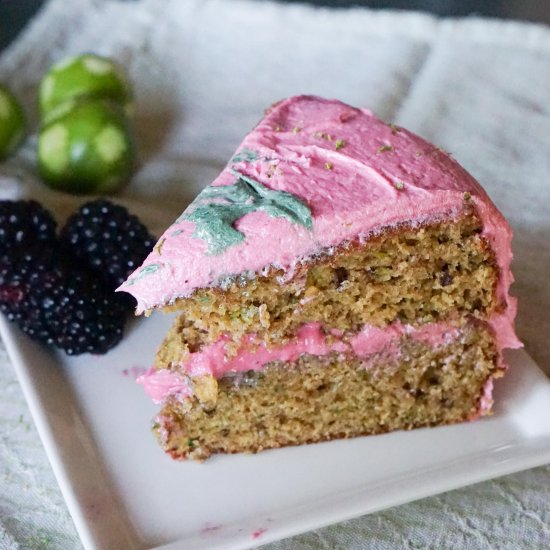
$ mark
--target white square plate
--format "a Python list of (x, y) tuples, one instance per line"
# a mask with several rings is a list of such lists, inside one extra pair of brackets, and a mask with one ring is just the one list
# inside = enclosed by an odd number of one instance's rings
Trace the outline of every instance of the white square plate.
[(1, 318), (0, 329), (54, 471), (85, 547), (102, 549), (139, 548), (231, 549), (252, 547), (335, 522), (505, 474), (550, 462), (550, 383), (524, 351), (510, 353), (511, 371), (496, 384), (496, 414), (473, 423), (360, 438), (268, 451), (255, 455), (216, 456), (203, 463), (175, 462), (163, 454), (150, 432), (150, 422), (157, 409), (134, 381), (135, 375), (150, 365), (156, 349), (171, 321), (170, 316), (159, 314), (132, 324), (124, 341), (105, 356), (70, 357), (45, 351)]

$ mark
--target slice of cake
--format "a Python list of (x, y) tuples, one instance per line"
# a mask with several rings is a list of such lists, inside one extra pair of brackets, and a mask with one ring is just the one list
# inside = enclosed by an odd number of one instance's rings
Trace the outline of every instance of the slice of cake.
[(176, 459), (204, 459), (214, 453), (253, 452), (268, 448), (470, 420), (491, 413), (493, 380), (504, 374), (503, 349), (521, 346), (514, 333), (515, 301), (510, 295), (511, 229), (478, 183), (445, 152), (404, 129), (377, 119), (370, 111), (311, 96), (299, 96), (277, 103), (242, 143), (223, 171), (164, 233), (143, 265), (120, 287), (138, 300), (138, 314), (158, 309), (181, 312), (160, 347), (154, 367), (138, 380), (162, 407), (153, 427), (164, 450)]

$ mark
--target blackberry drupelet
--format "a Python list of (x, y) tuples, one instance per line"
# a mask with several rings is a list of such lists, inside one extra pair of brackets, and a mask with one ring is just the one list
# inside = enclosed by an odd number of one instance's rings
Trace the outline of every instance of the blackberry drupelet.
[[(63, 243), (76, 257), (80, 259), (102, 279), (108, 287), (114, 291), (143, 261), (151, 250), (155, 241), (153, 237), (137, 217), (129, 213), (127, 209), (104, 199), (99, 199), (84, 204), (79, 211), (71, 216), (62, 230), (60, 237)], [(116, 300), (129, 311), (135, 308), (135, 299), (127, 293), (116, 293)]]
[(32, 338), (48, 345), (57, 346), (70, 355), (89, 353), (104, 354), (122, 339), (125, 320), (125, 310), (118, 304), (113, 302), (111, 294), (97, 279), (63, 255), (59, 248), (41, 246), (36, 244), (19, 253), (4, 254), (0, 256), (0, 310)]
[(36, 201), (32, 200), (13, 201), (3, 200), (0, 204), (0, 254), (4, 254), (32, 243), (39, 242), (43, 244), (56, 241), (56, 222), (50, 213)]

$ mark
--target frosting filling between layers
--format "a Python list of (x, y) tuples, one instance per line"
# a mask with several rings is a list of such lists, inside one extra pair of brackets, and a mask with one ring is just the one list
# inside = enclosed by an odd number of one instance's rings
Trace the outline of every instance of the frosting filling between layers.
[[(398, 358), (400, 351), (399, 341), (404, 335), (433, 347), (437, 347), (452, 341), (460, 336), (460, 329), (449, 322), (429, 323), (416, 327), (395, 322), (382, 328), (367, 325), (358, 333), (349, 336), (335, 329), (326, 335), (320, 323), (309, 323), (302, 326), (297, 332), (295, 338), (283, 345), (268, 347), (263, 343), (257, 344), (252, 335), (244, 338), (241, 346), (233, 356), (228, 355), (226, 348), (229, 338), (225, 337), (190, 354), (175, 370), (151, 368), (148, 372), (138, 378), (137, 382), (143, 385), (146, 392), (154, 401), (159, 403), (173, 395), (184, 398), (192, 395), (190, 378), (208, 375), (218, 379), (227, 374), (263, 369), (267, 365), (276, 361), (291, 363), (303, 355), (324, 356), (334, 353), (348, 354), (367, 359), (369, 356), (383, 352), (389, 358)], [(494, 332), (497, 349), (500, 355), (503, 348), (521, 346), (514, 334), (499, 330), (502, 322), (501, 315), (494, 315), (488, 322)], [(490, 388), (488, 387), (485, 402), (490, 403)]]

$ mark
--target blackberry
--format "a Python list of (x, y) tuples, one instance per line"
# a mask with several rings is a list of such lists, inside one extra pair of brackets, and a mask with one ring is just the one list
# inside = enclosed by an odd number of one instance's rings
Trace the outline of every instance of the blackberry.
[(0, 255), (0, 309), (10, 321), (17, 323), (22, 330), (32, 338), (48, 345), (59, 347), (70, 355), (89, 353), (104, 354), (121, 340), (126, 315), (124, 309), (112, 301), (111, 293), (91, 274), (81, 268), (68, 258), (63, 257), (59, 248), (39, 246), (35, 244), (18, 253)]
[(37, 202), (33, 200), (14, 201), (4, 200), (0, 202), (0, 254), (5, 254), (11, 251), (35, 242), (48, 243), (56, 240), (56, 222), (50, 213)]
[[(141, 265), (153, 246), (154, 238), (136, 216), (129, 213), (127, 209), (104, 199), (98, 199), (85, 204), (69, 218), (60, 235), (61, 241), (76, 257), (80, 259), (101, 278), (110, 289), (114, 290), (123, 283), (132, 272)], [(136, 303), (133, 297), (125, 293), (117, 293), (116, 298), (129, 312), (135, 308)]]

